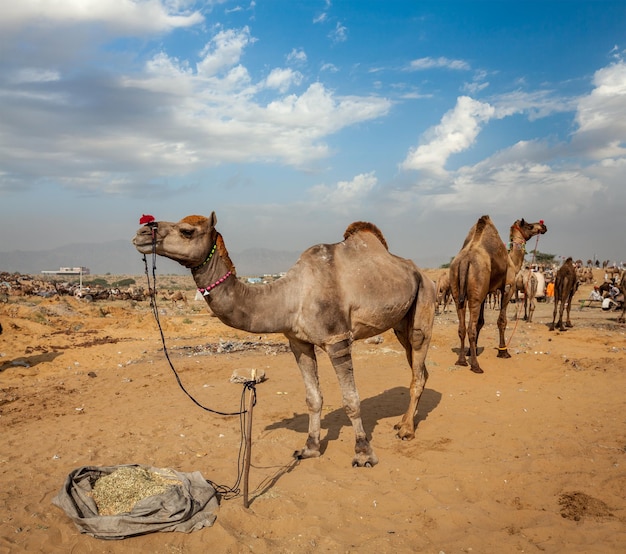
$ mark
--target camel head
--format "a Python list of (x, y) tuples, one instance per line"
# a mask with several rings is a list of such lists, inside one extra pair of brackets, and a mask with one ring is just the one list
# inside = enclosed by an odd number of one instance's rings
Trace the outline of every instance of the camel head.
[(539, 234), (544, 234), (547, 232), (547, 228), (542, 219), (541, 221), (534, 223), (528, 223), (522, 218), (514, 223), (511, 228), (511, 241), (514, 242), (514, 236), (518, 235), (517, 239), (521, 238), (525, 242), (530, 239), (530, 238)]
[(214, 212), (208, 217), (194, 215), (188, 216), (176, 223), (151, 221), (140, 227), (132, 241), (137, 250), (143, 254), (150, 254), (154, 250), (157, 254), (171, 259), (188, 268), (192, 268), (202, 265), (209, 255), (218, 235), (215, 226), (217, 219)]

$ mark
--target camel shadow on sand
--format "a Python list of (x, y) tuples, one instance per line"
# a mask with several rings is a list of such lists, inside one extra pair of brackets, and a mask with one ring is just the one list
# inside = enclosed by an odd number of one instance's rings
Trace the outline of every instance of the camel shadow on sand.
[(31, 368), (41, 363), (51, 362), (63, 353), (61, 352), (49, 352), (35, 355), (18, 357), (11, 360), (7, 360), (0, 364), (0, 373), (12, 368)]
[[(484, 351), (484, 347), (480, 346), (481, 347), (477, 347), (476, 352), (477, 357), (481, 355)], [(450, 350), (458, 356), (460, 352), (460, 348), (458, 347), (454, 347)], [(469, 348), (466, 348), (466, 355), (469, 356), (470, 354)]]
[[(367, 435), (371, 437), (374, 429), (380, 420), (395, 417), (399, 420), (407, 410), (410, 396), (407, 387), (397, 387), (387, 390), (376, 396), (361, 400), (361, 413), (364, 429)], [(344, 408), (340, 407), (327, 413), (322, 419), (321, 427), (327, 431), (320, 441), (320, 453), (324, 453), (329, 442), (333, 441), (338, 439), (342, 427), (351, 427), (351, 423), (345, 412)], [(417, 430), (419, 423), (427, 419), (429, 415), (438, 405), (442, 397), (441, 393), (432, 389), (425, 388), (419, 402), (417, 415), (415, 421)], [(264, 430), (281, 429), (289, 429), (307, 435), (309, 418), (308, 413), (302, 413), (286, 418), (267, 426)], [(397, 422), (393, 420), (391, 427)]]

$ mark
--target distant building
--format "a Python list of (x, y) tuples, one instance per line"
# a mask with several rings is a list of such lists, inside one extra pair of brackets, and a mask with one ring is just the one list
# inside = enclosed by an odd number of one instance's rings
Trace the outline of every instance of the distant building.
[(42, 274), (51, 275), (90, 275), (90, 270), (86, 267), (62, 267), (57, 270), (45, 270), (41, 271)]

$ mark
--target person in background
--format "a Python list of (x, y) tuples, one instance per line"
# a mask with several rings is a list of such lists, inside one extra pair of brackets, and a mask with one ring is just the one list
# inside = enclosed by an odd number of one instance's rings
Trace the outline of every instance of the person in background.
[(594, 288), (591, 292), (588, 299), (593, 300), (602, 301), (603, 298), (599, 290), (599, 286), (594, 286)]
[(546, 299), (547, 303), (551, 303), (553, 299), (554, 295), (554, 282), (552, 281), (547, 284), (546, 289)]

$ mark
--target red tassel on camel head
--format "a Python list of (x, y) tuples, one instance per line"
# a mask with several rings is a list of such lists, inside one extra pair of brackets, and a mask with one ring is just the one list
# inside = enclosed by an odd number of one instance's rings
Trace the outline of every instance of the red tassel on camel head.
[(146, 225), (151, 223), (155, 220), (154, 216), (146, 214), (143, 214), (139, 221), (140, 225)]

